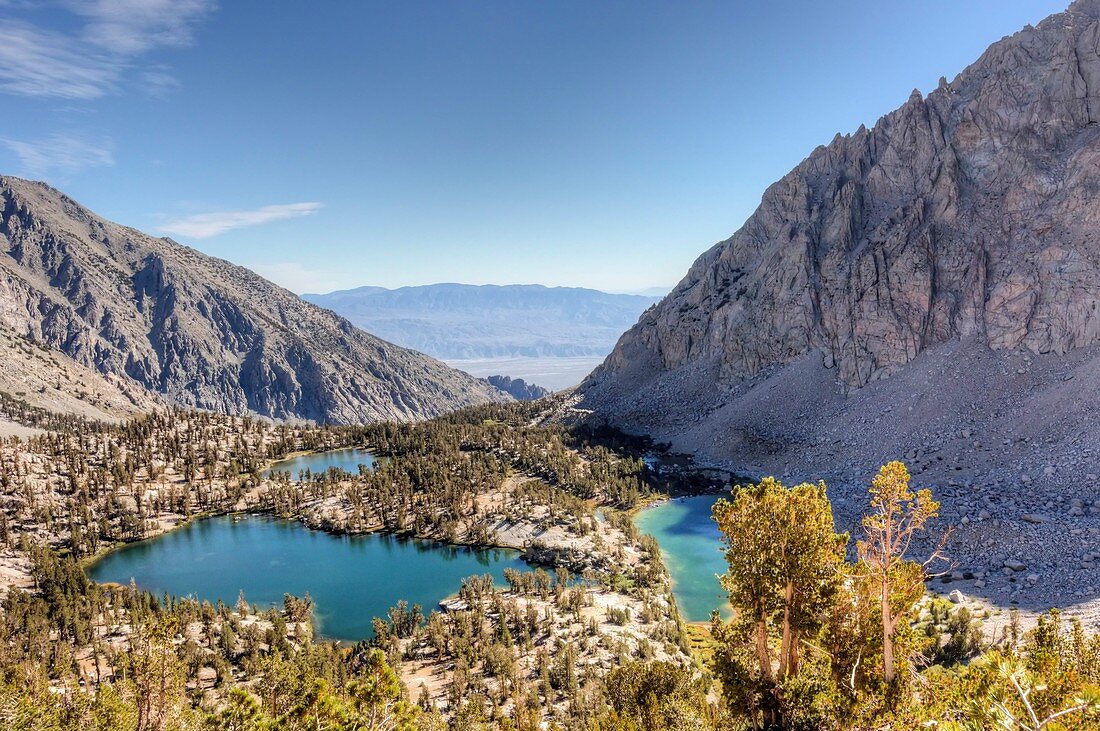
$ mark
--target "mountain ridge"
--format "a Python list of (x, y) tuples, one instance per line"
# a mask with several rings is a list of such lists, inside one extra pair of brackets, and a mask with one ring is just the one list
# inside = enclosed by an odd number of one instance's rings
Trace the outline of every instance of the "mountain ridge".
[(48, 185), (0, 175), (0, 313), (9, 329), (33, 342), (57, 350), (100, 373), (129, 380), (180, 405), (232, 413), (250, 413), (274, 418), (342, 422), (422, 418), (461, 406), (506, 398), (485, 384), (432, 359), (367, 334), (331, 312), (308, 303), (249, 270), (174, 242), (104, 220)]
[[(773, 475), (788, 483), (826, 480), (836, 521), (843, 529), (858, 530), (876, 464), (902, 459), (919, 486), (931, 488), (941, 503), (939, 522), (951, 528), (945, 547), (958, 569), (949, 577), (965, 594), (985, 597), (997, 605), (1047, 608), (1052, 598), (1093, 620), (1100, 613), (1093, 565), (1080, 559), (1100, 535), (1096, 461), (1100, 448), (1100, 206), (1100, 1), (1087, 0), (993, 45), (953, 80), (924, 97), (918, 93), (874, 125), (821, 146), (764, 193), (759, 207), (733, 236), (704, 252), (673, 291), (621, 338), (612, 354), (583, 382), (569, 404), (572, 417), (648, 435), (704, 465), (722, 467), (748, 480)], [(934, 536), (923, 535), (913, 550), (934, 550)], [(1012, 567), (1028, 567), (1026, 581), (1015, 580)]]
[[(960, 345), (992, 350), (996, 357), (975, 361), (991, 375), (1018, 365), (1017, 351), (1055, 359), (1100, 342), (1100, 147), (1100, 1), (1078, 0), (1067, 10), (993, 44), (977, 61), (925, 97), (918, 92), (871, 127), (834, 137), (764, 192), (760, 206), (734, 235), (704, 252), (668, 296), (644, 314), (580, 388), (586, 405), (606, 419), (671, 440), (708, 458), (768, 470), (771, 463), (796, 468), (800, 461), (775, 438), (797, 432), (797, 402), (778, 404), (770, 427), (740, 409), (755, 389), (779, 388), (785, 371), (811, 367), (831, 376), (817, 385), (848, 395), (901, 373), (926, 352), (933, 361)], [(757, 436), (772, 444), (772, 455), (748, 445)], [(1033, 392), (1019, 392), (1019, 402), (1041, 407)], [(1083, 420), (1092, 403), (1083, 403), (1072, 413)], [(718, 433), (731, 434), (724, 446), (711, 442)], [(863, 455), (846, 451), (844, 463)], [(1005, 381), (1004, 389), (1023, 388)]]
[(393, 341), (440, 358), (457, 360), (482, 358), (603, 356), (610, 351), (619, 335), (657, 298), (635, 295), (616, 295), (582, 287), (549, 287), (537, 284), (479, 285), (440, 283), (391, 289), (368, 286), (322, 294), (303, 294), (306, 300), (335, 311), (361, 327)]

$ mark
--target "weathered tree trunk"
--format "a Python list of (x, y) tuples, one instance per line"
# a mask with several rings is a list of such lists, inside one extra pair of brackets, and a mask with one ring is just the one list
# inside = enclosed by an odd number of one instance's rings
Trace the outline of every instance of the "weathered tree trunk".
[(794, 588), (792, 582), (788, 581), (785, 588), (785, 603), (783, 615), (782, 635), (778, 676), (784, 678), (798, 671), (791, 667), (792, 644), (793, 636), (790, 623), (791, 606)]
[(790, 675), (797, 675), (800, 670), (799, 639), (799, 632), (792, 630), (790, 650), (790, 657), (788, 667), (788, 671)]
[(756, 633), (756, 648), (761, 675), (765, 681), (774, 682), (774, 677), (770, 653), (768, 646), (766, 620), (762, 614), (757, 618)]
[(893, 634), (894, 623), (890, 606), (890, 588), (889, 583), (884, 577), (881, 590), (881, 607), (883, 630), (883, 647), (884, 679), (888, 686), (893, 682), (895, 675), (895, 662), (894, 657)]

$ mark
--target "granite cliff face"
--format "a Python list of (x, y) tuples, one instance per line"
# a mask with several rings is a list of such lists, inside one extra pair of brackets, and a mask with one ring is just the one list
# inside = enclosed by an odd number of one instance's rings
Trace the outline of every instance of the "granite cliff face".
[(819, 148), (765, 193), (758, 209), (738, 232), (702, 255), (677, 287), (620, 339), (615, 351), (580, 387), (570, 414), (649, 434), (698, 459), (752, 479), (772, 473), (788, 482), (826, 479), (839, 525), (857, 531), (871, 477), (886, 460), (904, 459), (921, 487), (931, 487), (944, 506), (935, 531), (953, 525), (948, 551), (959, 567), (948, 578), (965, 593), (1033, 610), (1062, 605), (1095, 625), (1100, 621), (1099, 588), (1091, 552), (1100, 536), (1100, 501), (1096, 464), (1100, 451), (1100, 122), (1100, 0), (1081, 0), (1066, 10), (995, 44), (957, 78), (923, 97), (918, 93), (874, 125)]
[(758, 209), (735, 235), (703, 254), (671, 294), (622, 337), (611, 357), (587, 380), (584, 389), (614, 410), (664, 375), (706, 361), (720, 382), (736, 383), (814, 354), (850, 390), (897, 372), (925, 350), (950, 341), (973, 339), (995, 350), (1023, 347), (1037, 354), (1061, 354), (1100, 339), (1100, 1), (1082, 0), (1066, 10), (995, 44), (957, 78), (923, 97), (916, 90), (902, 107), (880, 119), (873, 128), (834, 138), (766, 191)]
[(14, 336), (57, 351), (113, 380), (134, 383), (177, 404), (231, 413), (252, 413), (275, 418), (341, 422), (423, 418), (466, 405), (508, 398), (489, 385), (430, 358), (377, 339), (330, 312), (306, 302), (243, 268), (205, 255), (167, 239), (159, 239), (102, 219), (47, 185), (0, 176), (0, 321)]

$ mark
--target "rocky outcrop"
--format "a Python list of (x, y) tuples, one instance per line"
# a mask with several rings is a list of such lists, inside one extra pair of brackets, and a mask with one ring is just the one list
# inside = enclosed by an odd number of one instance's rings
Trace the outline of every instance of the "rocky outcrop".
[(915, 90), (907, 102), (875, 124), (820, 147), (765, 193), (758, 209), (738, 232), (702, 255), (674, 291), (624, 335), (611, 355), (582, 388), (613, 414), (626, 401), (644, 400), (646, 386), (685, 367), (708, 363), (720, 383), (735, 384), (814, 354), (850, 390), (895, 373), (928, 348), (955, 340), (974, 339), (993, 349), (1025, 348), (1037, 354), (1062, 354), (1100, 340), (1100, 1), (1079, 0), (1068, 10), (992, 45), (975, 64), (925, 97)]
[(112, 380), (135, 384), (180, 405), (237, 414), (249, 413), (276, 418), (345, 423), (433, 416), (456, 407), (507, 398), (485, 383), (430, 358), (377, 339), (330, 312), (305, 302), (250, 271), (173, 242), (106, 221), (47, 185), (0, 176), (0, 322), (17, 337), (59, 352)]
[(508, 376), (492, 375), (484, 379), (492, 386), (520, 401), (531, 401), (550, 395), (551, 391), (535, 384), (526, 382), (523, 378), (514, 379)]
[(21, 404), (53, 414), (64, 414), (102, 422), (117, 421), (132, 417), (163, 405), (157, 397), (144, 388), (126, 378), (105, 376), (74, 361), (60, 351), (43, 347), (13, 333), (0, 323), (0, 413), (0, 417), (26, 424), (28, 420), (11, 411), (10, 404)]
[(574, 573), (579, 574), (586, 572), (609, 573), (615, 569), (614, 559), (604, 554), (592, 551), (580, 546), (552, 545), (536, 541), (527, 547), (521, 555), (524, 560), (532, 564), (556, 568), (565, 568)]

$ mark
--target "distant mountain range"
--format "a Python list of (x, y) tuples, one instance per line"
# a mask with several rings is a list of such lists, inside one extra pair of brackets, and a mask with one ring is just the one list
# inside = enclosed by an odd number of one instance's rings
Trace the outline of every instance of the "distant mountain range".
[(611, 351), (620, 335), (637, 322), (640, 315), (661, 297), (607, 293), (591, 289), (534, 285), (471, 285), (447, 283), (391, 289), (369, 286), (323, 294), (304, 294), (303, 299), (331, 310), (384, 339), (444, 359), (604, 356)]
[(486, 383), (428, 357), (374, 337), (331, 312), (304, 301), (250, 271), (171, 241), (106, 221), (46, 184), (0, 176), (0, 362), (4, 363), (0, 389), (33, 404), (98, 417), (124, 416), (157, 401), (229, 413), (347, 423), (430, 417), (461, 406), (510, 398)]

